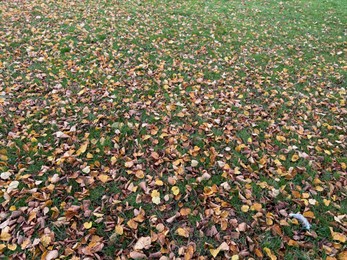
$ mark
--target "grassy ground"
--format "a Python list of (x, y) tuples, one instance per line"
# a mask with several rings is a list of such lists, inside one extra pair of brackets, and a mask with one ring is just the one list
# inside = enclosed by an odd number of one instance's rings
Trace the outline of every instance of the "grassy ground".
[[(347, 162), (346, 137), (346, 46), (347, 2), (342, 0), (244, 1), (115, 1), (34, 1), (0, 1), (0, 183), (0, 251), (5, 257), (54, 258), (58, 256), (75, 259), (86, 256), (113, 259), (117, 256), (137, 258), (156, 257), (215, 258), (346, 259), (346, 166)], [(287, 216), (292, 212), (304, 214), (312, 225), (311, 232), (302, 230), (300, 223)]]

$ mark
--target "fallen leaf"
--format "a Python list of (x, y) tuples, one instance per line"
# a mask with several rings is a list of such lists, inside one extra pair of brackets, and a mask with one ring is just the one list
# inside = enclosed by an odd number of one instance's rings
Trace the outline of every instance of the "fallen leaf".
[(296, 162), (300, 157), (296, 154), (294, 154), (291, 158), (292, 163), (293, 162)]
[(93, 223), (92, 222), (92, 221), (88, 222), (85, 222), (83, 225), (85, 229), (90, 229), (91, 228)]
[(329, 227), (333, 240), (338, 241), (344, 243), (347, 241), (347, 239), (346, 235), (343, 234), (338, 232), (334, 232), (332, 227)]
[(14, 190), (17, 189), (18, 185), (19, 187), (19, 182), (17, 181), (12, 181), (9, 185), (7, 189), (7, 193), (9, 193)]
[(134, 250), (138, 250), (147, 249), (150, 247), (151, 243), (151, 237), (149, 236), (145, 237), (140, 237), (137, 242), (136, 242), (134, 246)]
[(131, 251), (133, 252), (130, 252), (129, 256), (131, 257), (129, 258), (136, 259), (147, 259), (147, 258), (146, 254), (139, 252), (135, 251)]
[(133, 161), (127, 161), (126, 163), (125, 161), (125, 166), (126, 168), (130, 168), (133, 167), (134, 163)]
[(76, 155), (79, 156), (79, 155), (84, 153), (87, 149), (89, 142), (85, 142), (85, 143), (81, 145), (79, 149), (76, 151)]
[(271, 260), (277, 260), (277, 258), (272, 252), (269, 248), (266, 247), (263, 249), (268, 256)]
[(191, 166), (194, 167), (196, 167), (198, 165), (198, 161), (196, 160), (192, 160), (191, 162)]
[(176, 196), (177, 195), (181, 192), (180, 191), (179, 187), (175, 186), (174, 185), (171, 189), (173, 194)]
[(50, 260), (58, 258), (59, 254), (58, 250), (52, 250), (48, 252), (45, 257), (45, 260)]
[(248, 212), (250, 207), (248, 205), (244, 205), (241, 207), (241, 211), (244, 212)]
[(178, 228), (176, 231), (176, 233), (180, 236), (187, 238), (189, 237), (189, 233), (187, 229), (183, 228)]
[(90, 166), (87, 166), (83, 168), (82, 171), (83, 172), (87, 174), (90, 173)]
[(104, 183), (108, 182), (110, 179), (108, 175), (104, 174), (100, 174), (98, 177), (99, 180)]
[(152, 201), (153, 203), (158, 205), (159, 203), (160, 205), (160, 194), (157, 190), (153, 190), (151, 193)]
[(119, 235), (123, 235), (124, 231), (122, 226), (120, 225), (116, 225), (115, 229), (115, 233)]
[(5, 180), (9, 179), (12, 174), (9, 172), (2, 172), (0, 176), (1, 179)]

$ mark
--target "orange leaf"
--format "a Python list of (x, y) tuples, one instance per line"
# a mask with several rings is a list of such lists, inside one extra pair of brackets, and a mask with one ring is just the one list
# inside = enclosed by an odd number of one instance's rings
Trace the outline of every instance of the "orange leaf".
[(313, 212), (311, 211), (307, 211), (303, 213), (303, 217), (304, 216), (308, 218), (315, 219), (315, 216)]

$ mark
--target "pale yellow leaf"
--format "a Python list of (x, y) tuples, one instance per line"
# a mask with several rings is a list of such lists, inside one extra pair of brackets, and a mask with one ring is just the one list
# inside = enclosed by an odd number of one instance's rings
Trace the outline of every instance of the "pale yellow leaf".
[(211, 254), (214, 258), (219, 254), (220, 250), (219, 248), (215, 249), (211, 249), (213, 248), (209, 249), (209, 250)]
[(183, 228), (178, 228), (176, 231), (176, 233), (180, 236), (188, 238), (189, 237), (189, 233), (187, 229)]
[(174, 185), (171, 189), (173, 194), (176, 196), (177, 195), (181, 192), (180, 191), (179, 187), (175, 186)]
[(90, 166), (86, 166), (86, 167), (82, 169), (82, 172), (86, 173), (87, 175), (90, 171)]
[(85, 222), (83, 225), (85, 229), (90, 229), (92, 226), (92, 222)]
[(244, 212), (248, 212), (250, 207), (248, 205), (244, 205), (241, 207), (241, 211)]

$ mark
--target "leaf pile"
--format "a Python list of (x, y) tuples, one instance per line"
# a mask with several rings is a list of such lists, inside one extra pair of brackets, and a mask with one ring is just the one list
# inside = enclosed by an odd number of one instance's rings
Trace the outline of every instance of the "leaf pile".
[[(346, 259), (347, 186), (346, 31), (347, 6), (344, 1), (297, 0), (293, 1), (123, 1), (49, 1), (34, 0), (30, 1), (1, 1), (0, 6), (0, 145), (0, 253), (13, 258), (46, 259), (64, 258), (126, 259), (213, 258), (328, 259)], [(298, 220), (289, 218), (289, 213), (302, 213), (312, 225), (311, 231), (303, 231)]]

